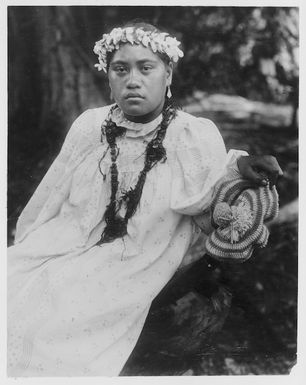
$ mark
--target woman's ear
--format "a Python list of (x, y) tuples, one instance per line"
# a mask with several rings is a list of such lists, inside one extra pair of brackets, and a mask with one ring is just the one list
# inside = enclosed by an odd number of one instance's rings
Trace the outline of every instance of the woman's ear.
[(167, 78), (166, 76), (167, 82), (167, 86), (170, 86), (172, 83), (173, 66), (173, 63), (171, 62), (167, 65), (166, 69), (166, 73), (167, 75), (166, 74)]
[(110, 94), (110, 99), (111, 101), (115, 98), (113, 98), (112, 90), (109, 82)]

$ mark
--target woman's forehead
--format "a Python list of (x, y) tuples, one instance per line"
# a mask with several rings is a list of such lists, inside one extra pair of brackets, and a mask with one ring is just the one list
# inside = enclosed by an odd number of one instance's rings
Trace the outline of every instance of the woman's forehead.
[(147, 60), (162, 62), (162, 61), (159, 56), (151, 50), (151, 49), (140, 44), (139, 45), (135, 44), (134, 45), (127, 43), (125, 44), (121, 44), (119, 49), (115, 52), (111, 60), (111, 62), (117, 61), (130, 62), (146, 61)]

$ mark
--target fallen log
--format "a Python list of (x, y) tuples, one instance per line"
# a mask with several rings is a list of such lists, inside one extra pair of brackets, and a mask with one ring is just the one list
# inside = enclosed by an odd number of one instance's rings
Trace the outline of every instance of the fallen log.
[[(222, 328), (231, 306), (231, 295), (228, 289), (219, 282), (220, 269), (218, 263), (206, 256), (186, 267), (178, 271), (156, 298), (153, 302), (146, 322), (137, 344), (132, 354), (120, 375), (148, 375), (148, 369), (151, 375), (160, 375), (171, 368), (171, 375), (180, 375), (198, 362), (205, 353), (214, 334)], [(165, 368), (165, 357), (168, 367)]]
[(297, 221), (298, 217), (298, 208), (299, 210), (298, 198), (296, 198), (296, 199), (292, 201), (280, 208), (279, 215), (273, 220), (268, 223), (269, 228), (273, 226), (278, 226), (286, 222), (288, 222)]

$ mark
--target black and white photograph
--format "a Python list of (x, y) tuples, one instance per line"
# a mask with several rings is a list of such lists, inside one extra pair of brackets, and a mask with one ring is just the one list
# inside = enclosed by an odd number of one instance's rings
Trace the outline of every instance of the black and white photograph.
[(296, 5), (213, 5), (180, 3), (175, 5), (115, 5), (99, 3), (6, 3), (5, 12), (7, 41), (7, 138), (6, 265), (5, 269), (6, 291), (5, 362), (7, 379), (80, 378), (98, 377), (203, 376), (203, 383), (213, 376), (281, 376), (290, 379), (295, 367), (302, 363), (298, 351), (298, 302), (299, 244), (300, 34), (300, 7)]

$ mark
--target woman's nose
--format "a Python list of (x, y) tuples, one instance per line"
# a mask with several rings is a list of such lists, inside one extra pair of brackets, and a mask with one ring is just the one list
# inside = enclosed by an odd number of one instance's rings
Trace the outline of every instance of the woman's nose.
[(129, 75), (127, 83), (127, 87), (132, 88), (139, 87), (140, 85), (140, 76), (139, 71), (131, 69)]

